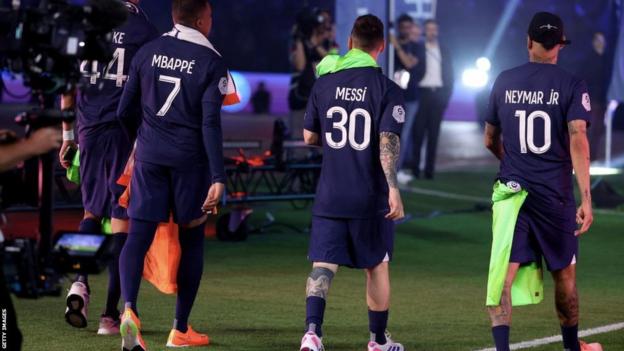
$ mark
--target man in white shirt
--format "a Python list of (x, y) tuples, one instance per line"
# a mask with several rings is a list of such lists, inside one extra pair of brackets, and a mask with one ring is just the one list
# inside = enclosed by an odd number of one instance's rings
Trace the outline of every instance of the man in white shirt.
[(420, 157), (423, 142), (426, 136), (427, 141), (424, 173), (425, 179), (432, 179), (434, 175), (436, 152), (441, 122), (453, 90), (454, 77), (451, 58), (448, 49), (438, 41), (438, 25), (435, 20), (431, 19), (425, 22), (425, 30), (426, 68), (424, 76), (419, 84), (420, 105), (415, 122), (415, 131), (413, 147), (413, 157), (414, 161), (413, 175), (418, 178), (420, 174)]

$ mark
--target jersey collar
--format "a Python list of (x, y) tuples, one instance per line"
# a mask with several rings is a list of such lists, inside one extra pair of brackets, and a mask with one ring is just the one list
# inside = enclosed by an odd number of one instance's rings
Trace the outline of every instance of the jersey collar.
[(217, 55), (222, 56), (214, 47), (208, 39), (201, 33), (195, 29), (179, 24), (175, 24), (173, 29), (169, 32), (165, 33), (164, 36), (169, 36), (185, 41), (189, 42), (209, 48), (214, 51)]
[(379, 66), (373, 57), (369, 54), (359, 49), (355, 48), (352, 49), (343, 56), (335, 55), (327, 55), (317, 66), (317, 75), (320, 76), (352, 68), (358, 68), (369, 67), (378, 68)]

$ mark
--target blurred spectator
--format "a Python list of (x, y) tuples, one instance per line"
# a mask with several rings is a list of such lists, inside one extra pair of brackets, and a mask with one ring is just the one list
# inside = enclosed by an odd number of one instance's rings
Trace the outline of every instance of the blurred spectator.
[(607, 62), (605, 53), (606, 47), (606, 41), (603, 33), (597, 32), (593, 34), (592, 49), (584, 61), (578, 75), (587, 82), (591, 103), (592, 122), (590, 130), (590, 142), (591, 160), (595, 160), (604, 153), (604, 148), (601, 139), (605, 132), (604, 119), (607, 103), (607, 91), (609, 82)]
[(451, 55), (447, 47), (438, 41), (438, 25), (435, 20), (430, 19), (425, 22), (425, 45), (426, 55), (425, 64), (426, 70), (423, 78), (419, 84), (419, 107), (415, 122), (415, 130), (413, 148), (414, 167), (413, 174), (416, 178), (420, 176), (420, 167), (421, 151), (424, 139), (427, 139), (424, 175), (426, 179), (432, 179), (434, 175), (438, 139), (443, 115), (448, 105), (453, 90), (454, 78)]
[(324, 49), (330, 54), (339, 54), (339, 46), (336, 40), (336, 30), (331, 13), (325, 9), (321, 9), (319, 13), (323, 17), (323, 21), (325, 28), (326, 34), (326, 38), (322, 44)]
[(256, 114), (266, 114), (270, 113), (271, 98), (271, 94), (266, 88), (265, 82), (263, 81), (259, 83), (257, 88), (251, 98), (251, 102), (253, 107), (253, 112)]
[(330, 38), (331, 34), (327, 29), (326, 17), (324, 17), (318, 9), (313, 9), (307, 8), (298, 14), (296, 22), (292, 32), (292, 43), (290, 59), (293, 70), (291, 77), (289, 94), (288, 99), (290, 111), (289, 133), (292, 138), (302, 138), (305, 109), (312, 87), (316, 79), (316, 66), (321, 59), (327, 55), (328, 51), (323, 44)]
[(398, 180), (403, 184), (409, 182), (412, 177), (401, 169), (408, 161), (409, 150), (411, 150), (412, 138), (414, 131), (414, 121), (418, 108), (418, 84), (424, 76), (425, 70), (425, 51), (424, 46), (420, 40), (422, 31), (419, 24), (414, 22), (413, 18), (406, 14), (402, 14), (397, 20), (398, 38), (394, 35), (390, 35), (390, 41), (395, 51), (395, 65), (394, 80), (404, 91), (405, 99), (406, 121), (404, 125), (401, 140), (401, 149), (399, 163), (399, 169)]

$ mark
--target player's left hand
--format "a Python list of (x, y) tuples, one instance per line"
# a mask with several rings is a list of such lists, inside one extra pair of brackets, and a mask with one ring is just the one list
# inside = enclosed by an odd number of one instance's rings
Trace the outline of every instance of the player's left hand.
[(588, 231), (593, 221), (593, 214), (592, 205), (590, 201), (586, 202), (583, 202), (577, 211), (576, 215), (576, 219), (577, 223), (580, 227), (579, 229), (575, 231), (575, 235), (578, 236), (583, 234)]
[(399, 220), (404, 218), (404, 210), (402, 201), (400, 193), (398, 188), (389, 188), (389, 202), (390, 212), (384, 217), (392, 220)]
[(224, 193), (225, 185), (222, 183), (216, 182), (218, 183), (213, 183), (208, 192), (207, 197), (202, 207), (202, 211), (207, 212), (211, 212), (212, 214), (216, 214), (216, 208), (220, 201)]

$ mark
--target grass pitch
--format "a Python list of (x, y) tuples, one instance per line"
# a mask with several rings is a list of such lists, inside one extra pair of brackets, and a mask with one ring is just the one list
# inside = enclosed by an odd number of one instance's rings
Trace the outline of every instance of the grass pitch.
[[(397, 227), (394, 260), (391, 267), (392, 301), (389, 330), (409, 350), (436, 351), (473, 350), (491, 346), (489, 322), (484, 306), (491, 234), (490, 229), (491, 212), (473, 212), (475, 201), (404, 193), (405, 210), (415, 217)], [(212, 345), (207, 348), (215, 351), (276, 350), (298, 350), (305, 312), (305, 283), (310, 266), (306, 259), (308, 234), (295, 232), (284, 226), (274, 225), (261, 234), (253, 235), (244, 243), (207, 242), (204, 277), (190, 321), (196, 330), (209, 333)], [(582, 237), (578, 269), (582, 329), (624, 321), (624, 276), (622, 272), (624, 245), (624, 210), (597, 214), (591, 231)], [(83, 330), (72, 329), (63, 321), (64, 297), (35, 300), (15, 300), (21, 328), (25, 336), (24, 351), (85, 350), (120, 350), (120, 338), (96, 336), (99, 314), (104, 305), (106, 278), (104, 274), (91, 277), (92, 299), (88, 327)], [(341, 269), (334, 280), (327, 305), (324, 342), (327, 350), (365, 350), (368, 334), (363, 271)], [(144, 327), (144, 337), (150, 350), (163, 350), (173, 319), (175, 297), (159, 294), (149, 283), (143, 282), (138, 306)], [(559, 334), (558, 322), (554, 309), (552, 284), (546, 275), (545, 300), (541, 305), (517, 308), (514, 312), (511, 341), (516, 342)], [(495, 172), (487, 170), (461, 173), (442, 173), (434, 182), (415, 181), (415, 187), (488, 198)], [(270, 211), (281, 224), (306, 228), (310, 220), (309, 209), (295, 210), (287, 204), (257, 206), (253, 220), (256, 224), (262, 222), (264, 213)], [(624, 350), (624, 330), (589, 337), (587, 341), (600, 341), (608, 351)], [(620, 192), (624, 192), (624, 180), (619, 177), (607, 178)], [(562, 350), (561, 344), (551, 344), (533, 350)]]

